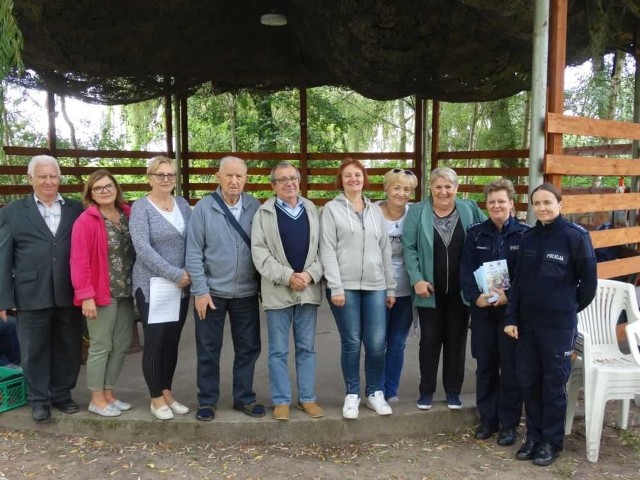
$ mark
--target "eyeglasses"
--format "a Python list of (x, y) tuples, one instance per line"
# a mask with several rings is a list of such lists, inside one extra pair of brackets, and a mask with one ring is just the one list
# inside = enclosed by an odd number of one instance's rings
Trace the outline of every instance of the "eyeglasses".
[(164, 180), (168, 180), (172, 181), (176, 179), (176, 174), (172, 173), (166, 174), (161, 173), (157, 173), (155, 174), (151, 174), (156, 177), (156, 179), (160, 181)]
[(414, 172), (410, 170), (405, 170), (397, 168), (396, 168), (391, 171), (394, 173), (400, 173), (402, 172), (407, 175), (412, 176), (414, 175)]
[(115, 186), (112, 182), (103, 186), (95, 186), (91, 189), (93, 193), (99, 193), (101, 194), (106, 192), (110, 192), (114, 190)]
[(289, 177), (283, 177), (275, 179), (274, 178), (274, 182), (280, 184), (280, 185), (284, 185), (289, 182), (296, 183), (300, 180), (300, 178), (296, 176), (291, 176)]

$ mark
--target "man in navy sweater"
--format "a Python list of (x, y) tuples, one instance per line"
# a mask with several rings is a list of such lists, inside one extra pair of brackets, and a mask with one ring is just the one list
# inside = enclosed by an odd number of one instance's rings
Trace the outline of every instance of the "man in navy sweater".
[(288, 420), (290, 416), (291, 390), (288, 365), (289, 343), (289, 333), (293, 325), (298, 394), (297, 408), (313, 418), (318, 418), (324, 415), (320, 406), (316, 403), (315, 386), (315, 371), (316, 367), (315, 342), (317, 308), (321, 301), (321, 287), (322, 267), (318, 253), (319, 231), (319, 218), (317, 210), (311, 201), (299, 196), (300, 173), (291, 164), (284, 162), (274, 167), (271, 173), (271, 183), (275, 194), (260, 207), (254, 218), (252, 229), (252, 256), (256, 268), (261, 275), (263, 306), (267, 317), (269, 342), (269, 373), (271, 394), (274, 407), (273, 418), (277, 420)]

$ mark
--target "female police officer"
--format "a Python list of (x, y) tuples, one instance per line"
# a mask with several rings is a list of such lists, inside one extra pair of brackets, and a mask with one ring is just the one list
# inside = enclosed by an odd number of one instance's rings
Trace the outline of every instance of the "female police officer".
[(552, 464), (562, 449), (566, 408), (565, 385), (569, 378), (572, 348), (577, 322), (577, 313), (586, 307), (594, 298), (597, 285), (595, 254), (588, 233), (580, 227), (564, 219), (560, 214), (562, 199), (560, 192), (550, 183), (544, 183), (532, 192), (531, 201), (538, 220), (535, 226), (521, 240), (514, 282), (505, 317), (505, 333), (518, 340), (516, 348), (516, 373), (524, 398), (527, 422), (526, 440), (516, 454), (518, 460), (533, 460), (534, 465), (545, 466)]
[(521, 239), (530, 227), (517, 221), (512, 215), (516, 190), (510, 180), (500, 178), (488, 184), (484, 188), (489, 219), (468, 228), (462, 256), (460, 271), (460, 281), (464, 296), (471, 303), (471, 351), (477, 363), (476, 376), (476, 403), (480, 416), (480, 424), (476, 430), (475, 437), (480, 440), (489, 439), (499, 428), (498, 445), (509, 446), (514, 444), (522, 410), (522, 400), (518, 383), (515, 374), (515, 340), (503, 333), (503, 319), (510, 290), (498, 290), (499, 298), (493, 302), (493, 293), (481, 293), (474, 278), (474, 271), (487, 262), (504, 259), (507, 263), (510, 279), (514, 276), (516, 259)]

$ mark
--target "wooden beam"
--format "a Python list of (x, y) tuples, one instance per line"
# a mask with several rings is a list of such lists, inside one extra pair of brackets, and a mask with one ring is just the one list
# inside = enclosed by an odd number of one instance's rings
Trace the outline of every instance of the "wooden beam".
[(636, 209), (640, 203), (640, 193), (610, 193), (608, 194), (563, 195), (563, 213), (586, 213), (606, 211)]
[(56, 123), (56, 118), (57, 114), (55, 110), (55, 95), (52, 91), (47, 91), (47, 101), (48, 123), (48, 153), (53, 156), (57, 158), (58, 157), (57, 146)]
[(597, 274), (598, 278), (612, 278), (640, 272), (640, 256), (631, 257), (598, 263), (597, 268)]
[[(640, 124), (609, 120), (603, 120), (574, 116), (570, 116), (549, 112), (547, 118), (547, 131), (551, 133), (582, 135), (618, 139), (640, 140)], [(562, 152), (548, 152), (560, 154)]]
[[(139, 151), (121, 150), (91, 149), (57, 149), (57, 158), (72, 157), (107, 158), (125, 158), (129, 159), (136, 158), (146, 159), (160, 155), (166, 155), (165, 151)], [(32, 156), (42, 154), (46, 154), (49, 150), (46, 148), (10, 146), (5, 146), (4, 150), (7, 155), (26, 156)]]
[(595, 248), (600, 248), (621, 245), (640, 243), (640, 226), (635, 227), (619, 228), (597, 231), (591, 231), (590, 234), (594, 249)]
[(306, 88), (299, 89), (299, 108), (300, 130), (300, 161), (299, 170), (301, 178), (300, 183), (300, 191), (302, 196), (306, 197), (308, 193), (308, 165), (309, 161), (308, 154), (308, 124), (307, 113), (308, 109), (307, 98), (307, 92)]
[(179, 100), (179, 110), (180, 114), (179, 119), (180, 123), (181, 145), (181, 163), (180, 168), (182, 177), (181, 178), (181, 193), (184, 198), (189, 199), (191, 194), (190, 167), (190, 159), (191, 153), (189, 150), (189, 133), (188, 110), (188, 100), (186, 96), (181, 96)]
[(499, 177), (518, 176), (528, 176), (528, 168), (524, 167), (522, 168), (518, 167), (514, 168), (497, 168), (499, 167), (481, 168), (466, 167), (458, 168), (454, 168), (458, 176), (495, 176)]
[[(547, 106), (548, 114), (553, 113), (561, 114), (564, 110), (564, 73), (566, 67), (568, 0), (552, 0), (550, 5), (549, 52), (548, 77), (548, 102)], [(547, 154), (562, 154), (563, 144), (563, 135), (547, 132)], [(555, 175), (545, 175), (547, 180), (557, 187), (561, 189), (562, 177)], [(544, 173), (547, 167), (543, 166)]]
[(546, 172), (551, 174), (570, 175), (591, 175), (614, 176), (627, 176), (640, 175), (640, 159), (621, 159), (596, 157), (561, 155), (546, 155)]
[(423, 136), (424, 132), (424, 99), (423, 99), (416, 95), (415, 98), (414, 129), (414, 170), (417, 176), (418, 182), (416, 189), (416, 201), (420, 201), (422, 196), (421, 193), (421, 185), (423, 181), (422, 177), (424, 157), (424, 140)]
[(165, 132), (166, 150), (166, 155), (170, 158), (175, 158), (175, 155), (173, 143), (173, 115), (172, 111), (173, 107), (172, 102), (171, 95), (165, 95), (164, 100), (164, 108)]
[[(438, 157), (440, 146), (439, 136), (440, 126), (440, 102), (437, 100), (432, 100), (432, 127), (431, 150), (431, 159), (430, 171), (438, 167)], [(426, 185), (424, 189), (426, 193)]]
[(527, 158), (529, 157), (529, 149), (518, 149), (516, 150), (492, 150), (470, 151), (445, 151), (437, 153), (438, 160), (451, 159), (494, 159), (498, 160), (502, 159)]
[[(458, 192), (469, 193), (484, 193), (484, 185), (476, 185), (460, 184), (458, 188)], [(514, 185), (515, 190), (519, 194), (528, 194), (528, 185)]]

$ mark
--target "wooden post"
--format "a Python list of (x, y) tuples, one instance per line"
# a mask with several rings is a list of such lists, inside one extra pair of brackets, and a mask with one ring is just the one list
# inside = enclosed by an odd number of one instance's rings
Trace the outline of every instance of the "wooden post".
[(418, 201), (422, 200), (421, 187), (423, 183), (423, 178), (422, 174), (423, 170), (424, 154), (424, 108), (425, 100), (422, 98), (416, 95), (415, 100), (414, 129), (414, 172), (418, 179), (418, 185), (416, 188), (416, 200)]
[(308, 192), (308, 135), (307, 112), (307, 92), (305, 87), (299, 90), (299, 101), (300, 133), (300, 162), (299, 171), (301, 176), (300, 185), (300, 194), (305, 197), (307, 196)]
[[(566, 66), (567, 15), (568, 11), (567, 0), (552, 0), (550, 16), (548, 83), (548, 112), (562, 114), (564, 107), (564, 74)], [(563, 134), (547, 134), (547, 154), (561, 155), (563, 151)], [(545, 179), (561, 189), (562, 175), (550, 175)]]
[(181, 137), (181, 170), (183, 175), (182, 192), (183, 197), (189, 201), (191, 196), (190, 181), (189, 149), (188, 118), (187, 97), (181, 96), (179, 102), (179, 108), (180, 114), (179, 119), (181, 127), (180, 129)]
[[(175, 155), (173, 143), (173, 119), (172, 110), (173, 106), (172, 104), (171, 95), (167, 94), (164, 99), (165, 119), (165, 128), (166, 148), (167, 156), (170, 158), (175, 158)], [(180, 170), (181, 166), (178, 166), (179, 171)]]
[(431, 148), (430, 171), (438, 167), (439, 138), (440, 105), (440, 102), (437, 100), (433, 100), (432, 105), (432, 129)]
[(57, 158), (57, 147), (56, 128), (56, 124), (55, 120), (57, 115), (55, 109), (55, 95), (52, 91), (47, 91), (47, 100), (48, 122), (48, 147), (50, 155)]

